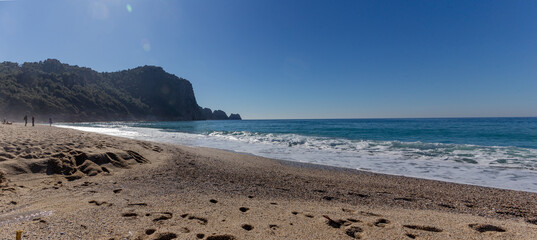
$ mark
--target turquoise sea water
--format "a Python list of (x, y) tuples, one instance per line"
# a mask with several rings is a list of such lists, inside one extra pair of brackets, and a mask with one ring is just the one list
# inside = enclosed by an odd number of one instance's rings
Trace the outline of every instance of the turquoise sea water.
[(471, 184), (537, 192), (537, 118), (448, 118), (443, 119), (338, 119), (316, 120), (262, 120), (171, 122), (121, 122), (61, 124), (61, 126), (131, 138), (196, 146), (211, 147), (252, 154), (279, 159), (358, 169), (377, 172)]

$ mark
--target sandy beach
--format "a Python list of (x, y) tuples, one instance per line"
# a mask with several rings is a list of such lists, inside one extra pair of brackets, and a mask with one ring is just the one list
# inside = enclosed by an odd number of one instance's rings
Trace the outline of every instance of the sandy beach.
[(14, 239), (16, 230), (23, 230), (23, 239), (282, 239), (535, 239), (537, 235), (537, 194), (450, 183), (282, 161), (212, 149), (140, 141), (41, 125), (29, 128), (16, 123), (12, 125), (0, 125), (0, 239)]

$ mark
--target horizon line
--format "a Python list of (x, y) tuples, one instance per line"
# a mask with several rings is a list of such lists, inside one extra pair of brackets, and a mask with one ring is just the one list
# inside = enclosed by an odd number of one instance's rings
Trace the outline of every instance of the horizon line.
[(537, 116), (504, 116), (500, 117), (486, 116), (481, 116), (477, 117), (375, 117), (341, 118), (245, 118), (241, 120), (346, 120), (375, 119), (469, 119), (492, 118), (537, 118)]

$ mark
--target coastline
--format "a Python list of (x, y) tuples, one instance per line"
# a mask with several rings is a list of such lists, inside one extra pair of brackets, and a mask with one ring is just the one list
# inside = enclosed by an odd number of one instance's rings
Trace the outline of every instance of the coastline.
[[(48, 126), (24, 127), (17, 124), (9, 126), (0, 126), (3, 136), (1, 153), (7, 153), (0, 162), (0, 168), (7, 172), (8, 184), (2, 188), (0, 222), (10, 217), (45, 211), (52, 213), (16, 223), (4, 224), (0, 230), (1, 238), (12, 238), (16, 229), (23, 229), (28, 239), (37, 239), (41, 237), (63, 238), (120, 239), (155, 239), (175, 236), (179, 239), (208, 239), (212, 236), (227, 235), (229, 239), (305, 239), (375, 239), (379, 238), (400, 239), (424, 238), (429, 239), (532, 239), (537, 233), (537, 193), (498, 189), (375, 173), (349, 169), (277, 160), (221, 150), (142, 141)], [(68, 181), (63, 174), (47, 175), (49, 160), (59, 153), (65, 153), (64, 160), (85, 153), (87, 159), (100, 154), (113, 153), (125, 161), (117, 164), (85, 161), (75, 165), (78, 180)], [(98, 171), (104, 165), (109, 172)]]
[[(229, 150), (235, 152), (252, 154), (268, 158), (335, 166), (373, 172), (498, 188), (526, 191), (537, 193), (537, 172), (532, 170), (536, 168), (537, 142), (527, 138), (521, 129), (527, 124), (531, 126), (537, 122), (520, 120), (505, 122), (505, 119), (480, 120), (476, 122), (463, 119), (444, 120), (415, 119), (403, 122), (386, 120), (379, 121), (343, 120), (331, 121), (308, 120), (296, 121), (292, 120), (271, 122), (257, 121), (236, 122), (218, 121), (196, 122), (152, 122), (128, 123), (124, 122), (68, 124), (61, 126), (86, 131), (136, 139), (198, 147), (205, 147)], [(419, 130), (422, 125), (429, 126), (427, 131)], [(498, 131), (499, 138), (493, 134), (480, 134), (484, 132), (492, 133)], [(389, 131), (378, 130), (383, 128), (393, 129)], [(433, 134), (440, 132), (449, 132), (449, 134)], [(342, 126), (334, 130), (333, 125)], [(529, 132), (534, 137), (537, 133)], [(455, 132), (466, 132), (460, 135)], [(459, 126), (465, 126), (463, 131)]]

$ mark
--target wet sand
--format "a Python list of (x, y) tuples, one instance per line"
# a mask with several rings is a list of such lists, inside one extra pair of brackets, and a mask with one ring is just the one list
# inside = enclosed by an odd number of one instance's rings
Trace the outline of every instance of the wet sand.
[(127, 139), (46, 126), (27, 127), (15, 124), (0, 126), (0, 239), (13, 239), (17, 230), (23, 230), (24, 239), (353, 239), (534, 239), (537, 234), (537, 193), (522, 192), (371, 173), (353, 170), (294, 163), (206, 148), (195, 148)]

